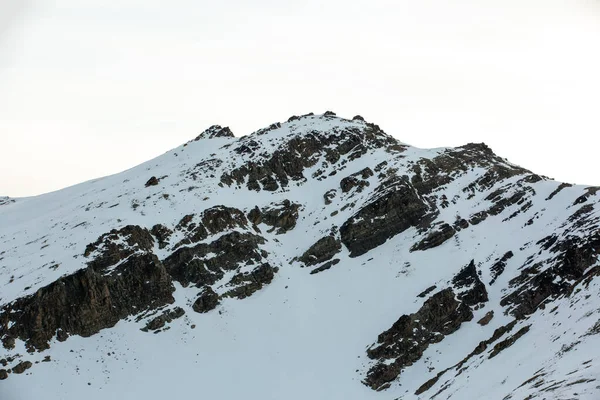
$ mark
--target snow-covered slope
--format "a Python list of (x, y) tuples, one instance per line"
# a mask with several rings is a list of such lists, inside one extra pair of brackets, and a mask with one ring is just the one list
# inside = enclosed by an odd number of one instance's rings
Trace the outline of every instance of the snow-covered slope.
[(17, 199), (0, 199), (0, 399), (149, 399), (203, 397), (219, 399), (476, 399), (595, 399), (600, 398), (600, 283), (599, 189), (563, 184), (532, 173), (497, 156), (482, 143), (455, 148), (419, 149), (401, 143), (358, 116), (349, 121), (328, 113), (293, 118), (238, 139), (226, 128), (211, 127), (196, 139), (128, 171), (41, 196)]

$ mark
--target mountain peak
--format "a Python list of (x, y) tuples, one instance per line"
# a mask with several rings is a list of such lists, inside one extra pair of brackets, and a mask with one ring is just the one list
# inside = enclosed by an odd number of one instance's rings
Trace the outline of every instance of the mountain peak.
[(223, 138), (226, 137), (233, 138), (235, 137), (229, 127), (224, 127), (224, 128), (219, 125), (212, 125), (193, 140), (196, 141), (203, 139)]
[[(128, 171), (41, 196), (19, 200), (16, 206), (0, 208), (0, 389), (24, 398), (98, 399), (127, 397), (127, 393), (149, 400), (200, 393), (208, 398), (380, 399), (384, 390), (390, 398), (417, 399), (528, 398), (541, 397), (598, 399), (600, 367), (600, 188), (562, 184), (535, 174), (494, 154), (484, 143), (430, 150), (407, 146), (359, 116), (349, 120), (330, 112), (292, 117), (236, 139), (228, 128), (212, 126), (192, 141)], [(158, 380), (177, 384), (156, 386)]]

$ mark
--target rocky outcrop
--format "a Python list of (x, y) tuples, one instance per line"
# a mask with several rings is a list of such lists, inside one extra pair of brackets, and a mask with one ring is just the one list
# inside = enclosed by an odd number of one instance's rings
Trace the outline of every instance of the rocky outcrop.
[(156, 332), (165, 327), (166, 324), (185, 315), (185, 311), (180, 307), (175, 307), (175, 308), (163, 311), (159, 316), (155, 317), (148, 322), (145, 327), (140, 330), (145, 332), (152, 331)]
[(373, 171), (368, 167), (356, 173), (350, 175), (344, 178), (340, 182), (340, 187), (343, 193), (347, 193), (356, 188), (357, 192), (362, 192), (362, 190), (370, 185), (368, 178), (374, 175)]
[[(426, 349), (432, 344), (440, 342), (444, 337), (453, 333), (459, 329), (462, 323), (473, 320), (473, 309), (477, 308), (483, 303), (488, 301), (488, 295), (485, 286), (481, 281), (478, 276), (474, 261), (470, 261), (451, 281), (452, 287), (438, 292), (426, 300), (423, 305), (416, 313), (409, 315), (404, 315), (388, 330), (379, 335), (377, 343), (371, 346), (367, 351), (368, 357), (378, 362), (369, 369), (364, 383), (377, 391), (387, 388), (390, 382), (398, 377), (403, 369), (420, 359)], [(419, 295), (425, 297), (431, 288)]]
[(442, 244), (454, 236), (455, 232), (455, 229), (446, 223), (444, 223), (439, 226), (435, 227), (425, 238), (411, 247), (410, 251), (421, 251), (433, 248), (438, 246)]
[(229, 127), (224, 127), (224, 128), (219, 125), (213, 125), (207, 129), (195, 138), (194, 141), (198, 141), (203, 139), (226, 138), (232, 138), (235, 136), (232, 132)]
[(261, 236), (250, 233), (242, 233), (237, 230), (222, 236), (210, 243), (201, 243), (194, 246), (178, 248), (173, 254), (166, 258), (163, 262), (170, 275), (184, 286), (194, 284), (199, 287), (214, 284), (223, 277), (226, 271), (234, 271), (244, 265), (252, 265), (261, 262), (267, 253), (259, 247), (266, 242)]
[(311, 266), (319, 264), (332, 259), (341, 249), (341, 242), (333, 235), (329, 235), (320, 239), (309, 248), (298, 260), (302, 262), (307, 266)]
[(377, 247), (385, 242), (390, 238), (402, 232), (411, 227), (417, 226), (423, 219), (429, 210), (428, 206), (416, 192), (414, 188), (406, 179), (396, 178), (381, 185), (376, 191), (375, 200), (364, 206), (353, 216), (342, 225), (340, 231), (342, 243), (349, 249), (351, 257), (357, 257)]
[(128, 226), (119, 231), (112, 231), (87, 247), (86, 254), (96, 256), (88, 263), (88, 267), (68, 276), (63, 277), (49, 285), (38, 290), (35, 294), (20, 299), (4, 307), (0, 313), (0, 336), (5, 347), (11, 348), (16, 338), (22, 339), (30, 350), (48, 348), (48, 342), (57, 335), (63, 340), (70, 335), (90, 336), (105, 328), (112, 327), (121, 319), (148, 309), (159, 307), (174, 302), (172, 294), (174, 290), (170, 277), (160, 260), (153, 254), (146, 250), (152, 247), (152, 238), (148, 231), (136, 226)]
[(239, 185), (245, 184), (249, 190), (256, 190), (274, 191), (288, 186), (290, 182), (301, 182), (307, 179), (304, 175), (305, 169), (312, 167), (321, 159), (329, 165), (336, 164), (343, 155), (352, 160), (363, 156), (370, 149), (390, 147), (399, 144), (396, 140), (382, 131), (377, 125), (367, 123), (362, 127), (346, 127), (342, 129), (334, 127), (327, 133), (315, 132), (291, 138), (266, 157), (260, 157), (259, 143), (254, 140), (253, 136), (261, 135), (271, 130), (280, 128), (281, 124), (275, 124), (263, 132), (259, 132), (239, 140), (239, 144), (234, 151), (240, 155), (248, 156), (250, 161), (239, 167), (222, 175), (221, 180), (222, 184), (230, 186), (235, 183)]
[(495, 283), (496, 279), (503, 273), (509, 259), (511, 259), (514, 255), (513, 251), (508, 251), (499, 259), (494, 263), (490, 269), (491, 274), (492, 278), (489, 284), (491, 285)]
[(325, 271), (338, 264), (339, 264), (340, 260), (341, 259), (333, 259), (333, 260), (326, 262), (320, 266), (311, 270), (310, 275), (316, 274)]
[(295, 228), (299, 215), (300, 204), (294, 203), (286, 199), (281, 202), (272, 204), (262, 209), (262, 210), (256, 207), (249, 212), (248, 218), (254, 226), (263, 223), (273, 228), (270, 232), (274, 231), (278, 234), (283, 234)]
[(169, 240), (174, 231), (161, 224), (157, 224), (152, 227), (150, 232), (156, 239), (159, 245), (159, 249), (163, 249), (169, 244)]
[(233, 276), (227, 286), (235, 286), (235, 288), (229, 290), (223, 294), (223, 297), (234, 297), (239, 299), (243, 299), (250, 296), (254, 293), (262, 288), (263, 286), (271, 283), (278, 268), (274, 267), (267, 263), (264, 263), (259, 266), (250, 272), (239, 273)]
[[(555, 236), (550, 236), (537, 243), (542, 247), (557, 255), (549, 263), (549, 268), (539, 262), (524, 268), (519, 276), (511, 280), (509, 284), (514, 290), (502, 299), (500, 304), (508, 308), (510, 314), (519, 319), (531, 314), (536, 311), (538, 307), (542, 306), (545, 302), (570, 293), (573, 287), (580, 283), (585, 276), (587, 270), (597, 262), (600, 251), (600, 234), (596, 232), (586, 237), (568, 237), (559, 241)], [(600, 272), (592, 270), (587, 272), (592, 274)], [(590, 229), (595, 230), (594, 225)], [(581, 221), (572, 221), (576, 223)]]
[(151, 186), (155, 186), (159, 184), (159, 179), (154, 176), (152, 176), (145, 184), (145, 186), (146, 188)]
[(221, 205), (218, 205), (205, 210), (198, 216), (191, 214), (184, 216), (176, 226), (174, 231), (183, 233), (186, 236), (172, 248), (176, 249), (182, 246), (197, 243), (206, 239), (211, 235), (213, 235), (237, 228), (247, 229), (248, 220), (242, 211), (238, 209)]
[(378, 361), (367, 373), (364, 383), (375, 390), (385, 389), (395, 379), (400, 375), (402, 369), (411, 365), (419, 359), (430, 344), (440, 342), (443, 338), (459, 329), (462, 323), (473, 319), (473, 314), (468, 305), (458, 300), (452, 289), (448, 288), (437, 293), (428, 299), (416, 313), (402, 316), (393, 324), (391, 328), (379, 335), (377, 342), (367, 350), (368, 357)]
[(196, 312), (201, 313), (205, 313), (216, 308), (219, 303), (219, 295), (210, 287), (205, 287), (198, 297), (195, 301), (192, 308)]
[(21, 374), (32, 367), (32, 363), (29, 361), (24, 361), (22, 362), (21, 362), (12, 368), (12, 372), (15, 374)]
[(479, 277), (474, 261), (473, 260), (466, 266), (453, 278), (452, 283), (457, 293), (457, 298), (462, 302), (472, 307), (488, 301), (488, 294), (485, 286)]

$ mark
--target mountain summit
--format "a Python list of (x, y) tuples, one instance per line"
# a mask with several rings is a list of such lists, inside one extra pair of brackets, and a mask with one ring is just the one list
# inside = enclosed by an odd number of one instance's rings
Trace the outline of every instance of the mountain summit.
[(135, 168), (41, 196), (0, 200), (0, 399), (157, 399), (195, 396), (219, 399), (566, 399), (597, 399), (600, 395), (600, 229), (599, 189), (556, 182), (505, 161), (484, 144), (469, 144), (455, 148), (421, 149), (404, 144), (358, 115), (349, 121), (330, 112), (297, 116), (237, 139), (229, 129), (214, 125), (193, 140)]

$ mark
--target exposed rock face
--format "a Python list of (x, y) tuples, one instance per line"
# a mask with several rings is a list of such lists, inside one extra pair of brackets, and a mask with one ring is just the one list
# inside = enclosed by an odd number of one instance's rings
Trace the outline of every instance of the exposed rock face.
[(356, 214), (343, 224), (340, 230), (342, 243), (350, 250), (351, 257), (357, 257), (382, 244), (390, 238), (402, 232), (411, 227), (417, 226), (425, 216), (429, 209), (427, 205), (418, 195), (413, 186), (401, 177), (392, 181), (382, 184), (377, 190), (376, 200), (360, 209)]
[[(404, 368), (419, 360), (429, 345), (440, 342), (444, 337), (457, 331), (463, 323), (473, 320), (472, 309), (489, 300), (485, 286), (478, 277), (474, 261), (473, 260), (452, 279), (453, 288), (448, 288), (438, 292), (425, 301), (422, 307), (414, 314), (401, 316), (390, 329), (379, 335), (377, 343), (367, 350), (368, 357), (378, 362), (368, 372), (364, 383), (376, 390), (385, 389), (392, 380), (396, 379)], [(427, 295), (431, 288), (422, 293), (423, 297)]]
[(490, 358), (497, 356), (500, 352), (511, 346), (519, 339), (529, 331), (530, 326), (525, 326), (513, 335), (506, 339), (496, 344), (493, 349), (489, 357)]
[(12, 372), (16, 374), (21, 374), (23, 373), (30, 368), (31, 368), (32, 364), (30, 361), (25, 361), (21, 362), (14, 367), (12, 368)]
[(335, 256), (341, 249), (341, 241), (331, 234), (320, 239), (307, 250), (298, 260), (309, 266), (316, 265), (329, 260)]
[(240, 273), (235, 275), (227, 285), (236, 287), (226, 292), (223, 296), (226, 297), (234, 297), (239, 299), (243, 299), (250, 296), (254, 293), (259, 290), (265, 285), (269, 284), (273, 279), (275, 274), (279, 269), (276, 267), (272, 267), (269, 263), (264, 263), (259, 266), (250, 272)]
[(145, 327), (140, 330), (144, 331), (157, 331), (161, 329), (168, 323), (172, 322), (172, 321), (185, 315), (185, 311), (180, 307), (176, 307), (165, 311), (160, 315), (154, 318), (147, 323)]
[(416, 244), (411, 247), (411, 251), (420, 251), (425, 250), (436, 247), (442, 244), (449, 239), (453, 237), (455, 233), (455, 229), (446, 223), (443, 223), (432, 232), (425, 238)]
[[(570, 237), (558, 242), (556, 237), (550, 236), (539, 242), (543, 248), (547, 248), (553, 253), (557, 254), (551, 262), (551, 267), (545, 268), (537, 263), (523, 269), (521, 274), (509, 282), (511, 287), (516, 288), (513, 292), (503, 298), (500, 304), (509, 307), (511, 315), (517, 318), (522, 318), (535, 312), (538, 307), (547, 301), (569, 293), (574, 286), (584, 278), (584, 273), (597, 262), (600, 251), (600, 234), (596, 233), (585, 238), (575, 237)], [(600, 272), (597, 267), (589, 271), (587, 275), (599, 274)]]
[(4, 369), (0, 369), (0, 380), (4, 380), (8, 379), (8, 374), (7, 370)]
[(175, 231), (183, 232), (185, 237), (173, 247), (176, 249), (185, 245), (193, 244), (204, 240), (213, 235), (237, 228), (247, 229), (248, 222), (247, 218), (241, 210), (235, 208), (218, 205), (205, 210), (198, 216), (191, 214), (184, 216), (176, 226)]
[(232, 132), (229, 127), (224, 127), (224, 128), (219, 125), (213, 125), (207, 129), (199, 135), (193, 140), (197, 141), (203, 139), (208, 139), (228, 137), (232, 138), (235, 136)]
[(470, 306), (474, 306), (488, 301), (488, 294), (485, 286), (479, 278), (475, 264), (473, 260), (466, 266), (453, 278), (452, 283), (458, 291), (457, 299)]
[[(246, 183), (248, 190), (259, 190), (274, 191), (288, 186), (290, 182), (296, 182), (305, 181), (304, 170), (315, 165), (323, 156), (328, 164), (336, 164), (342, 156), (347, 155), (352, 159), (360, 157), (366, 153), (368, 149), (385, 147), (397, 144), (395, 140), (383, 132), (378, 126), (371, 124), (366, 124), (364, 129), (354, 128), (348, 128), (342, 129), (334, 128), (326, 135), (320, 134), (316, 132), (293, 138), (287, 141), (266, 158), (259, 158), (255, 161), (250, 161), (242, 166), (222, 175), (221, 182), (227, 185), (231, 185), (235, 182), (239, 185)], [(240, 144), (235, 150), (238, 154), (250, 157), (258, 153), (258, 143), (249, 137), (240, 140)], [(255, 134), (260, 135), (272, 130), (280, 128), (281, 124), (275, 124)]]
[(219, 303), (219, 295), (213, 291), (211, 287), (206, 287), (200, 294), (196, 300), (193, 305), (193, 310), (199, 313), (205, 313), (217, 307)]
[(470, 308), (465, 303), (458, 301), (452, 289), (448, 288), (437, 293), (427, 300), (416, 314), (404, 315), (395, 322), (390, 329), (380, 334), (376, 343), (367, 350), (368, 357), (380, 361), (369, 370), (364, 383), (374, 389), (381, 390), (393, 380), (397, 378), (403, 368), (412, 364), (421, 358), (422, 354), (429, 345), (441, 341), (444, 337), (458, 330), (462, 323), (473, 319), (473, 314)]
[[(112, 327), (121, 319), (144, 310), (161, 306), (173, 302), (172, 293), (174, 289), (171, 279), (164, 266), (156, 256), (144, 250), (152, 246), (152, 238), (148, 232), (139, 227), (129, 226), (119, 231), (115, 231), (103, 236), (96, 242), (88, 246), (86, 253), (98, 252), (96, 258), (88, 263), (88, 267), (73, 274), (62, 278), (37, 291), (34, 295), (22, 298), (4, 307), (0, 315), (0, 336), (5, 346), (10, 347), (15, 338), (23, 339), (30, 349), (47, 349), (49, 340), (59, 332), (63, 335), (71, 335), (90, 336), (105, 328)], [(126, 242), (131, 247), (126, 247), (118, 242)], [(11, 321), (20, 321), (8, 328)]]
[(160, 250), (166, 247), (173, 232), (172, 230), (161, 224), (157, 224), (152, 227), (151, 232), (158, 242)]
[(496, 261), (492, 267), (490, 268), (492, 275), (492, 279), (489, 284), (491, 285), (495, 283), (496, 279), (503, 273), (509, 259), (511, 259), (514, 255), (512, 251), (509, 251), (503, 255), (500, 259)]
[(333, 259), (333, 260), (326, 262), (322, 265), (318, 267), (313, 269), (310, 273), (311, 274), (315, 274), (327, 270), (336, 265), (340, 262), (340, 259)]
[(277, 234), (283, 234), (293, 229), (296, 225), (299, 215), (300, 204), (294, 203), (287, 199), (279, 203), (276, 203), (262, 209), (262, 210), (256, 207), (248, 213), (248, 219), (255, 225), (262, 223), (273, 227)]
[(369, 181), (366, 180), (374, 174), (372, 170), (367, 167), (362, 170), (347, 177), (342, 179), (340, 182), (340, 187), (343, 193), (351, 192), (355, 187), (359, 193), (366, 187), (370, 185)]
[(243, 265), (250, 265), (258, 263), (266, 256), (266, 252), (260, 249), (259, 245), (264, 244), (265, 240), (260, 236), (250, 233), (241, 233), (237, 231), (233, 231), (208, 244), (203, 243), (190, 247), (183, 247), (178, 249), (171, 255), (164, 260), (164, 264), (172, 278), (187, 287), (191, 283), (199, 287), (206, 285), (212, 285), (224, 276), (224, 271), (232, 271)]

